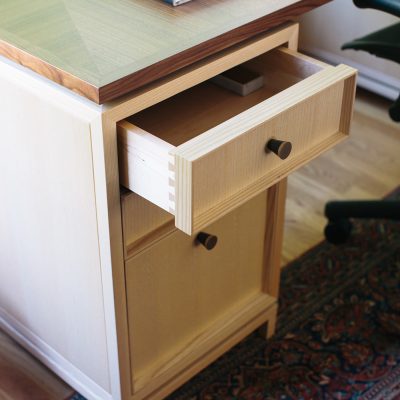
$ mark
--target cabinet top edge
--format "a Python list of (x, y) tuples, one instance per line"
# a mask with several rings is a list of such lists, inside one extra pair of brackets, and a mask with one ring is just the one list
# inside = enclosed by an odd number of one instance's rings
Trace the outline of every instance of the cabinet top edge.
[(41, 0), (34, 2), (27, 0), (3, 0), (0, 5), (0, 54), (20, 64), (98, 104), (110, 101), (227, 48), (293, 19), (302, 14), (332, 0), (252, 0), (250, 7), (249, 0), (195, 0), (179, 7), (172, 7), (159, 0), (74, 0), (66, 2), (62, 0)]

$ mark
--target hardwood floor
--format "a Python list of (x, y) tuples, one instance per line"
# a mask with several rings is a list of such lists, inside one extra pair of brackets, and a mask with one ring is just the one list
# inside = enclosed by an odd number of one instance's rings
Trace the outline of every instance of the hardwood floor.
[(294, 259), (314, 245), (323, 240), (323, 231), (326, 221), (323, 213), (325, 204), (328, 200), (343, 199), (370, 199), (381, 198), (400, 184), (400, 125), (391, 121), (387, 112), (390, 102), (367, 92), (358, 90), (350, 138), (310, 163), (289, 177), (286, 209), (285, 234), (282, 265)]
[[(380, 198), (400, 184), (400, 125), (390, 122), (387, 112), (389, 102), (366, 92), (358, 92), (351, 138), (292, 175), (289, 179), (283, 259), (284, 265), (323, 239), (322, 231), (326, 221), (323, 215), (324, 204), (330, 199), (361, 198)], [(0, 400), (64, 400), (72, 393), (71, 389), (4, 334), (0, 332)]]
[(62, 381), (21, 347), (0, 330), (0, 400), (64, 400), (70, 397), (73, 392), (71, 388)]

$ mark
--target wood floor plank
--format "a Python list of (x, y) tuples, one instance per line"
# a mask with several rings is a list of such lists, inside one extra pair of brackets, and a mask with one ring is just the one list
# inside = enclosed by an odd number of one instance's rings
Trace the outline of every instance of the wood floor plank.
[(69, 398), (73, 392), (73, 390), (32, 356), (0, 330), (0, 400), (63, 400)]

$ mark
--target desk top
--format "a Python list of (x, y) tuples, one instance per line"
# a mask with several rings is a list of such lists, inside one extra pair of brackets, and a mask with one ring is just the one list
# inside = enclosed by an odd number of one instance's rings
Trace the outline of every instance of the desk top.
[(0, 0), (0, 54), (27, 67), (52, 80), (100, 104), (113, 99), (239, 42), (272, 28), (330, 0), (197, 0), (178, 7), (173, 7), (156, 0)]

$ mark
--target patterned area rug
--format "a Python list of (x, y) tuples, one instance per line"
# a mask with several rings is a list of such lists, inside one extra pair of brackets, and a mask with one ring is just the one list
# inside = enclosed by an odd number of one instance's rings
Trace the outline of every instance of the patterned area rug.
[[(400, 222), (379, 221), (357, 222), (351, 240), (345, 245), (338, 247), (323, 242), (287, 266), (282, 273), (279, 317), (277, 331), (273, 340), (266, 342), (255, 334), (246, 339), (168, 398), (170, 400), (266, 400), (351, 399), (380, 400), (400, 399)], [(392, 196), (400, 199), (400, 188)]]
[[(273, 339), (266, 343), (257, 333), (250, 336), (170, 396), (167, 400), (305, 400), (327, 399), (400, 400), (400, 222), (374, 220), (366, 222), (357, 222), (351, 240), (345, 245), (338, 247), (323, 242), (287, 266), (282, 273), (279, 317), (277, 331)], [(400, 188), (391, 197), (400, 198)]]

